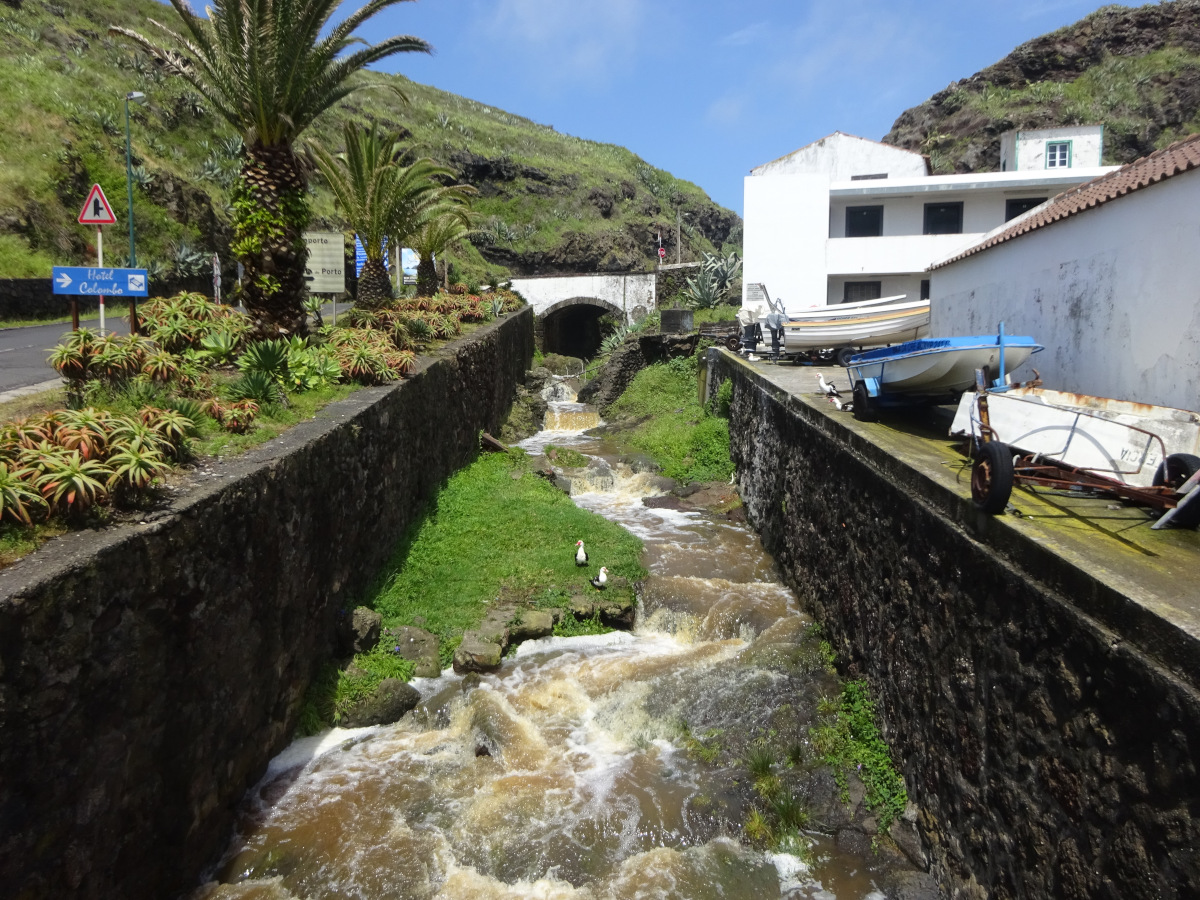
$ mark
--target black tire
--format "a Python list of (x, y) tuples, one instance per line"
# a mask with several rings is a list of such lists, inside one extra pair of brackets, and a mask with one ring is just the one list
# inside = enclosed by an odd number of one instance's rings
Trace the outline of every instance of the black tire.
[(1177, 489), (1193, 474), (1200, 469), (1200, 457), (1191, 454), (1180, 453), (1169, 455), (1159, 466), (1153, 478), (1153, 486), (1166, 486)]
[(1007, 505), (1012, 491), (1014, 480), (1014, 471), (1012, 450), (1006, 444), (996, 441), (990, 441), (981, 445), (972, 469), (971, 484), (972, 498), (977, 508), (988, 514), (994, 515), (1003, 512)]
[(733, 352), (738, 352), (741, 348), (742, 344), (738, 336), (734, 335), (729, 335), (724, 342), (727, 349)]
[(862, 380), (854, 383), (853, 392), (853, 415), (860, 422), (872, 422), (878, 419), (878, 405), (874, 398), (870, 397), (866, 384)]
[(860, 352), (858, 349), (850, 347), (842, 347), (835, 352), (834, 357), (836, 364), (844, 368), (849, 366), (849, 360)]

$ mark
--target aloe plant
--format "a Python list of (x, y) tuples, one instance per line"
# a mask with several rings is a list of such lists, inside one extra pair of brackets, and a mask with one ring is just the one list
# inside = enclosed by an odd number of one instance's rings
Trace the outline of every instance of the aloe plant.
[(167, 472), (170, 466), (159, 451), (151, 447), (141, 446), (129, 446), (110, 456), (108, 462), (111, 472), (107, 484), (109, 490), (124, 496), (144, 492), (154, 480)]
[(50, 506), (59, 508), (70, 516), (78, 516), (107, 496), (107, 482), (112, 474), (112, 468), (97, 460), (86, 460), (77, 451), (65, 454), (48, 456), (43, 474), (37, 478), (36, 486), (44, 499)]
[(31, 511), (45, 509), (46, 505), (41, 496), (28, 481), (29, 470), (11, 467), (6, 463), (0, 461), (0, 520), (9, 519), (21, 524), (32, 525)]

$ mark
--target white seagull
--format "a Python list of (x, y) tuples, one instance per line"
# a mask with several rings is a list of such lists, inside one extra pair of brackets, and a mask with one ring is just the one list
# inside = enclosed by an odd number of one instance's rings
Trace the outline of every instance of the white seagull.
[(833, 384), (825, 381), (823, 373), (818, 373), (818, 382), (821, 389), (828, 397), (839, 397), (840, 393), (837, 387)]
[(607, 567), (601, 567), (597, 576), (589, 581), (596, 588), (600, 590), (604, 590), (607, 582)]
[(575, 555), (575, 561), (577, 566), (587, 566), (588, 562), (588, 555), (584, 547), (584, 543), (582, 540), (578, 540), (576, 545), (577, 549)]

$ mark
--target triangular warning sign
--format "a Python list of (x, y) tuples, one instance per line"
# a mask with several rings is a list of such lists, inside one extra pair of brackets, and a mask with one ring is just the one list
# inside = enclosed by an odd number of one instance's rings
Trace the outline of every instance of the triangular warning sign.
[(116, 223), (116, 218), (99, 184), (94, 184), (88, 196), (78, 217), (78, 223), (86, 225), (110, 225)]

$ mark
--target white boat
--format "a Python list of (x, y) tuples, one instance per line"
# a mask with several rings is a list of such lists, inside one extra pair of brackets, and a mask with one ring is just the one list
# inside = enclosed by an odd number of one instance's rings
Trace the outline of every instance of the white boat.
[(930, 300), (907, 301), (905, 294), (873, 301), (832, 305), (788, 314), (788, 320), (783, 323), (783, 345), (786, 352), (847, 348), (861, 349), (916, 339), (928, 334), (930, 315)]
[(951, 395), (965, 390), (975, 383), (975, 369), (987, 367), (994, 377), (1009, 372), (1025, 362), (1032, 354), (1043, 349), (1031, 337), (994, 335), (915, 340), (857, 355), (848, 362), (852, 384), (863, 384), (870, 397), (887, 399), (891, 396), (900, 395), (897, 399), (914, 396), (929, 398)]
[[(988, 392), (987, 413), (992, 438), (1024, 453), (1132, 486), (1151, 487), (1160, 464), (1168, 456), (1176, 454), (1200, 455), (1200, 414), (1186, 410), (1031, 387)], [(952, 436), (982, 437), (978, 394), (970, 393), (962, 396), (950, 432)]]

